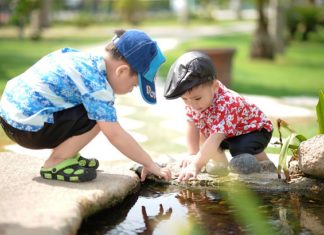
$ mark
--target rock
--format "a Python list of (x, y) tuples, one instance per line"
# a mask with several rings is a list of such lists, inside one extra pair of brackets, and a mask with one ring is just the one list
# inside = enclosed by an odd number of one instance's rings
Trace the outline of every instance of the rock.
[(324, 179), (324, 135), (317, 135), (317, 136), (302, 142), (299, 147), (298, 149), (299, 161), (299, 167), (301, 171), (307, 175), (313, 176), (319, 178)]
[(289, 163), (288, 170), (291, 177), (294, 178), (300, 176), (304, 175), (302, 174), (304, 173), (300, 170), (298, 161), (296, 160), (291, 161)]
[(277, 171), (277, 169), (273, 162), (270, 160), (262, 160), (264, 161), (259, 161), (260, 166), (261, 168), (261, 172), (271, 172), (276, 173)]
[(221, 162), (217, 162), (213, 160), (209, 160), (209, 161), (206, 165), (206, 172), (210, 175), (216, 177), (220, 177), (225, 176), (229, 174), (228, 165), (228, 164)]
[(256, 173), (261, 171), (261, 167), (259, 163), (253, 155), (249, 154), (241, 154), (231, 158), (229, 166), (231, 171), (235, 173), (243, 174), (247, 174)]

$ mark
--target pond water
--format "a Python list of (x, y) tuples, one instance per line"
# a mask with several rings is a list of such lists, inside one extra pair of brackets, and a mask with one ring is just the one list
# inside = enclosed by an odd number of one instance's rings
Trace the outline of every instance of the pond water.
[[(226, 193), (203, 188), (190, 189), (172, 185), (164, 185), (148, 184), (142, 186), (141, 190), (137, 193), (126, 198), (124, 202), (113, 208), (105, 210), (85, 220), (79, 230), (78, 235), (93, 235), (110, 234), (114, 235), (127, 234), (159, 234), (163, 235), (202, 234), (251, 234), (251, 225), (240, 223), (236, 216), (238, 212), (236, 207), (230, 204)], [(286, 235), (295, 234), (305, 235), (312, 234), (316, 235), (320, 234), (324, 234), (324, 198), (317, 195), (305, 195), (293, 193), (274, 193), (256, 192), (259, 202), (257, 210), (264, 216), (266, 224), (272, 228), (271, 234), (282, 234)], [(242, 216), (252, 216), (247, 213)]]

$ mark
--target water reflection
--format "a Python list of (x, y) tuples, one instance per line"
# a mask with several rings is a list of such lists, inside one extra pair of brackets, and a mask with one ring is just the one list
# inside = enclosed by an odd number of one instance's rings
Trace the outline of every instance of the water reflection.
[(264, 204), (269, 206), (272, 216), (269, 220), (274, 224), (280, 234), (290, 235), (293, 234), (301, 234), (306, 235), (310, 234), (319, 235), (324, 234), (324, 204), (323, 195), (319, 195), (313, 194), (304, 195), (293, 193), (288, 193), (284, 194), (270, 195), (264, 194), (260, 196), (264, 199)]
[(234, 220), (233, 214), (229, 213), (230, 210), (226, 202), (223, 198), (219, 193), (204, 189), (198, 189), (194, 190), (190, 189), (184, 189), (179, 192), (176, 197), (181, 204), (188, 208), (188, 215), (192, 217), (197, 227), (199, 224), (201, 232), (208, 234), (244, 234), (243, 230), (239, 224)]
[(146, 210), (145, 206), (142, 206), (142, 214), (145, 226), (145, 230), (139, 234), (152, 234), (154, 231), (156, 227), (160, 222), (170, 219), (172, 212), (172, 208), (169, 208), (164, 214), (164, 209), (161, 203), (159, 207), (160, 207), (159, 212), (157, 215), (153, 216), (148, 216)]
[[(84, 220), (78, 233), (80, 235), (100, 235), (107, 234), (107, 232), (116, 229), (117, 232), (120, 227), (118, 225), (124, 222), (131, 208), (134, 206), (138, 199), (138, 194), (133, 194), (135, 195), (128, 196), (124, 202), (120, 204), (116, 207), (110, 209), (104, 210)], [(130, 233), (133, 234), (135, 233)]]
[[(188, 189), (171, 186), (145, 185), (138, 194), (127, 198), (124, 203), (115, 208), (104, 211), (84, 221), (78, 235), (95, 234), (165, 234), (171, 235), (176, 234), (249, 234), (249, 226), (240, 225), (235, 218), (236, 209), (227, 203), (228, 194), (204, 189)], [(295, 234), (305, 235), (312, 234), (324, 234), (324, 205), (322, 197), (315, 195), (311, 195), (305, 196), (296, 194), (284, 193), (279, 194), (267, 193), (257, 193), (261, 200), (261, 205), (259, 209), (266, 217), (269, 224), (280, 234), (288, 235)]]

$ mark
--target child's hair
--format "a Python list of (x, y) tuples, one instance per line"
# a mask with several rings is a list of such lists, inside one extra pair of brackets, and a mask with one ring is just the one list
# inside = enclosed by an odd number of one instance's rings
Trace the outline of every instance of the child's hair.
[[(105, 47), (105, 51), (106, 51), (111, 55), (113, 59), (118, 60), (122, 60), (126, 62), (127, 62), (123, 55), (120, 53), (114, 44), (113, 41), (110, 41)], [(121, 37), (126, 31), (122, 29), (117, 29), (119, 30), (115, 30), (115, 37)], [(131, 66), (130, 65), (132, 75), (137, 73), (136, 71), (131, 68)]]
[(186, 92), (190, 92), (189, 93), (195, 88), (199, 86), (211, 86), (213, 83), (215, 79), (216, 81), (216, 75), (213, 80), (208, 80), (194, 86), (186, 90)]

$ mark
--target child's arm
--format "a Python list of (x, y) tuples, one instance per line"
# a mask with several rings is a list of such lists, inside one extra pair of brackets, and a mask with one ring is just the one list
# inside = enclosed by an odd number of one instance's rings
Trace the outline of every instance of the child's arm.
[(186, 135), (188, 150), (190, 155), (195, 155), (198, 153), (199, 149), (199, 130), (195, 125), (193, 121), (187, 121), (187, 126)]
[(202, 167), (207, 163), (209, 159), (217, 157), (218, 154), (220, 154), (220, 146), (221, 142), (225, 139), (225, 135), (220, 133), (215, 133), (211, 135), (210, 135), (205, 142), (198, 153), (196, 158), (191, 162), (192, 163), (185, 168), (184, 168), (178, 178), (179, 181), (186, 180), (187, 180), (192, 177), (196, 177), (198, 173), (199, 173)]
[(151, 158), (141, 147), (134, 139), (131, 135), (130, 135), (120, 126), (118, 122), (102, 122), (98, 121), (98, 125), (102, 131), (111, 143), (121, 152), (126, 156), (134, 161), (143, 165), (143, 168), (141, 176), (141, 180), (144, 181), (147, 174), (149, 171), (155, 175), (162, 177), (166, 180), (171, 180), (171, 173), (169, 169), (165, 168), (161, 168), (156, 164), (155, 164)]
[(180, 167), (185, 167), (190, 164), (193, 159), (194, 155), (195, 155), (198, 153), (199, 149), (199, 130), (195, 125), (193, 121), (187, 121), (186, 137), (189, 156), (183, 159), (180, 164)]

